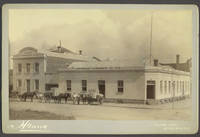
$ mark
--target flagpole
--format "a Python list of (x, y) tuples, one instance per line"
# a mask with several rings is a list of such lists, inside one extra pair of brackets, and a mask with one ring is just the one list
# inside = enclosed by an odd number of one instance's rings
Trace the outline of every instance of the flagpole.
[(150, 66), (151, 64), (152, 60), (151, 62), (152, 52), (152, 32), (153, 24), (152, 26), (153, 18), (153, 13), (151, 16), (151, 24), (150, 37)]

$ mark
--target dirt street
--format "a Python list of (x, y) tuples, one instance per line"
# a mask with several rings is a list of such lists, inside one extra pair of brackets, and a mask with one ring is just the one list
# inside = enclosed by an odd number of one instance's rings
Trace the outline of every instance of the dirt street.
[[(38, 101), (30, 102), (21, 102), (11, 101), (10, 104), (10, 109), (13, 111), (18, 111), (16, 112), (28, 110), (39, 112), (48, 112), (49, 114), (53, 114), (68, 117), (74, 117), (75, 119), (82, 120), (188, 120), (191, 118), (192, 114), (191, 99), (187, 99), (182, 101), (174, 102), (174, 106), (172, 103), (156, 105), (133, 104), (123, 104), (109, 103), (105, 103), (102, 105), (88, 105), (82, 104), (78, 105), (74, 105), (70, 102), (66, 104), (42, 103), (36, 102)], [(32, 119), (28, 117), (27, 119)]]

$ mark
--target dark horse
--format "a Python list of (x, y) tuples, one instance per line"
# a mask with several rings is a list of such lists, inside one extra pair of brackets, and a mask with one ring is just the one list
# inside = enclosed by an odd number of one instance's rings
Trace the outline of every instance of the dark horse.
[(61, 93), (57, 96), (55, 96), (53, 97), (56, 104), (57, 101), (57, 103), (61, 103), (61, 100), (64, 99), (66, 104), (68, 100), (68, 98), (72, 97), (71, 96), (71, 93), (67, 92), (69, 93)]
[(21, 100), (25, 101), (26, 103), (26, 99), (29, 98), (31, 99), (31, 102), (33, 102), (33, 98), (36, 97), (37, 99), (37, 92), (35, 91), (33, 92), (26, 92), (21, 95), (20, 96)]
[(51, 99), (53, 99), (53, 92), (46, 92), (42, 95), (44, 96), (45, 104), (46, 102), (50, 103)]
[(71, 97), (71, 93), (61, 93), (57, 95), (57, 96), (52, 93), (54, 92), (45, 92), (44, 94), (45, 104), (46, 102), (50, 103), (52, 99), (53, 101), (54, 99), (54, 103), (61, 103), (61, 100), (64, 99), (66, 104), (69, 97), (70, 98)]

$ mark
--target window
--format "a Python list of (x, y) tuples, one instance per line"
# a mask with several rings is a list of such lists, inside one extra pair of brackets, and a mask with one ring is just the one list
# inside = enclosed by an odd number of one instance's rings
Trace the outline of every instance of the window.
[(22, 64), (18, 64), (18, 72), (21, 73), (22, 71)]
[(187, 82), (185, 80), (185, 92), (187, 89)]
[(71, 91), (71, 80), (68, 80), (66, 81), (67, 91)]
[(30, 92), (31, 85), (30, 81), (31, 83), (30, 79), (27, 79), (26, 82), (26, 91), (29, 92)]
[(180, 80), (180, 92), (182, 92), (182, 82)]
[(170, 94), (171, 90), (171, 81), (168, 81), (168, 84), (169, 88), (168, 89)]
[(30, 71), (30, 64), (28, 63), (27, 62), (26, 67), (27, 73), (31, 72)]
[(173, 95), (175, 95), (175, 81), (173, 81), (172, 84)]
[(179, 90), (179, 81), (177, 81), (177, 90), (176, 88), (178, 94)]
[(160, 91), (162, 95), (163, 92), (163, 81), (160, 81)]
[(35, 72), (37, 72), (38, 74), (39, 70), (39, 63), (35, 63)]
[(123, 80), (118, 80), (118, 92), (123, 93), (123, 88), (124, 84)]
[(21, 87), (22, 86), (22, 82), (19, 78), (19, 80), (17, 80), (17, 87)]
[(167, 81), (165, 81), (165, 93), (167, 93)]
[(181, 81), (181, 93), (185, 92), (184, 91), (184, 83), (185, 82)]
[(185, 80), (185, 88), (186, 92), (188, 87), (187, 86), (187, 82)]
[(87, 91), (87, 80), (82, 80), (82, 91)]
[(35, 80), (35, 90), (39, 90), (39, 80)]

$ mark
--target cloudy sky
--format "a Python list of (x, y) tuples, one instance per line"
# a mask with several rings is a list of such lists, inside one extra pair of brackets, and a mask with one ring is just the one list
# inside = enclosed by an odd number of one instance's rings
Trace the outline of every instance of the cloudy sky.
[(160, 61), (167, 62), (175, 62), (175, 54), (180, 54), (182, 62), (191, 57), (192, 53), (192, 10), (156, 10), (152, 11), (146, 10), (122, 9), (124, 10), (116, 9), (101, 9), (97, 10), (91, 9), (84, 10), (72, 9), (11, 9), (9, 12), (9, 37), (11, 48), (11, 55), (15, 54), (23, 47), (31, 46), (38, 49), (51, 47), (59, 44), (60, 39), (62, 42), (62, 46), (75, 52), (82, 50), (84, 55), (95, 56), (101, 59), (125, 59), (140, 60), (149, 54), (151, 17), (153, 14), (152, 27), (152, 53), (154, 58), (158, 58)]

